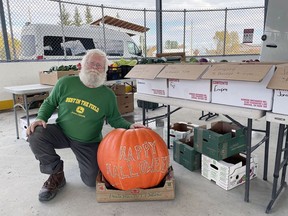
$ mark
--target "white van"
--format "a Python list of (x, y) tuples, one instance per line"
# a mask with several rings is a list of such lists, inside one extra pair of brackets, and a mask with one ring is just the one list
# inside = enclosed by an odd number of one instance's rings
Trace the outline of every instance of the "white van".
[[(78, 59), (85, 54), (87, 50), (97, 48), (106, 52), (108, 56), (117, 58), (123, 57), (125, 58), (138, 57), (142, 55), (142, 51), (138, 47), (129, 35), (123, 32), (113, 30), (105, 28), (105, 39), (104, 41), (103, 26), (83, 26), (79, 27), (73, 26), (64, 26), (62, 30), (61, 25), (43, 24), (32, 24), (28, 23), (22, 28), (21, 37), (21, 42), (22, 46), (20, 59), (32, 60), (39, 59)], [(106, 44), (103, 42), (106, 41)]]
[(269, 0), (268, 3), (266, 19), (265, 24), (265, 29), (264, 33), (262, 37), (262, 48), (260, 58), (261, 61), (288, 61), (288, 16), (287, 12), (288, 6), (288, 0)]

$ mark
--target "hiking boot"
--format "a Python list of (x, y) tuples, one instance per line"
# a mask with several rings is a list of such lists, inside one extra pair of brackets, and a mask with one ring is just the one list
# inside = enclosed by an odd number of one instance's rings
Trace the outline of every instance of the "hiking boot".
[(51, 174), (47, 180), (43, 185), (39, 193), (39, 201), (48, 201), (54, 198), (59, 190), (65, 186), (66, 182), (65, 178), (64, 173), (62, 168), (60, 171), (54, 174)]

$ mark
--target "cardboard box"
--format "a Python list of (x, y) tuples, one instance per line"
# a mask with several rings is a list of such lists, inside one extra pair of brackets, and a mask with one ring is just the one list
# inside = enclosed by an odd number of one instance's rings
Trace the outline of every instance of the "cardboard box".
[(129, 113), (134, 111), (134, 102), (130, 103), (127, 103), (119, 105), (118, 104), (118, 109), (120, 113), (120, 114), (124, 114)]
[(53, 85), (55, 85), (58, 80), (59, 79), (64, 76), (69, 76), (78, 75), (79, 73), (79, 71), (70, 70), (68, 71), (57, 71), (47, 72), (43, 71), (39, 72), (39, 74), (40, 84)]
[[(238, 154), (228, 158), (224, 160), (218, 161), (208, 157), (208, 156), (202, 154), (201, 175), (209, 180), (213, 180), (217, 185), (226, 190), (229, 190), (246, 182), (246, 159), (245, 155)], [(257, 177), (258, 164), (258, 160), (256, 156), (252, 154), (250, 162), (250, 179)]]
[(168, 92), (167, 79), (161, 79), (157, 78), (157, 76), (165, 66), (166, 65), (159, 64), (155, 64), (151, 65), (147, 64), (142, 64), (144, 65), (138, 64), (140, 65), (135, 65), (128, 73), (125, 77), (126, 78), (136, 78), (136, 82), (137, 92), (140, 93), (154, 95), (167, 97), (168, 96)]
[(39, 108), (45, 99), (49, 96), (49, 92), (44, 92), (42, 93), (27, 95), (27, 103), (28, 107), (29, 108), (25, 107), (24, 99), (24, 95), (15, 95), (15, 103), (18, 104), (22, 105), (26, 109), (30, 109)]
[(127, 93), (125, 94), (121, 94), (116, 96), (118, 107), (119, 112), (122, 114), (124, 114), (129, 113), (134, 111), (134, 94), (132, 93)]
[[(170, 136), (170, 146), (172, 146), (172, 145), (175, 139), (176, 140), (183, 139), (187, 137), (188, 135), (192, 133), (193, 127), (184, 122), (177, 122), (179, 123), (175, 123), (171, 126), (170, 127), (170, 132), (169, 130)], [(163, 138), (166, 143), (167, 143), (167, 135), (168, 137), (167, 130), (167, 126), (166, 126), (164, 127), (163, 128)]]
[(175, 183), (174, 172), (171, 166), (167, 175), (163, 180), (157, 187), (146, 189), (134, 189), (125, 191), (123, 190), (119, 190), (114, 188), (106, 181), (101, 172), (100, 171), (96, 179), (96, 198), (97, 202), (119, 202), (142, 201), (165, 200), (171, 200), (175, 198)]
[[(19, 134), (21, 139), (27, 140), (26, 134), (26, 130), (28, 126), (27, 121), (27, 120), (26, 116), (24, 116), (20, 118), (20, 130)], [(48, 123), (52, 124), (55, 123), (58, 116), (58, 115), (59, 114), (55, 113), (49, 118)], [(29, 118), (30, 124), (36, 120), (37, 114), (33, 114), (29, 115)]]
[(216, 160), (222, 160), (231, 156), (237, 154), (246, 150), (246, 137), (244, 132), (244, 128), (241, 128), (234, 124), (222, 121), (218, 121), (220, 122), (215, 122), (211, 124), (211, 128), (207, 129), (200, 127), (194, 127), (194, 149), (199, 152), (212, 158)]
[(130, 103), (134, 103), (134, 94), (132, 93), (124, 93), (126, 94), (118, 95), (116, 97), (118, 106), (121, 105)]
[(288, 102), (288, 67), (287, 65), (283, 66), (279, 65), (276, 70), (275, 73), (272, 78), (269, 82), (267, 88), (272, 89), (274, 89), (273, 105), (272, 110), (273, 113), (286, 114), (287, 116), (288, 112), (288, 108), (287, 110)]
[(204, 65), (182, 64), (174, 64), (172, 65), (168, 65), (157, 75), (157, 79), (158, 78), (168, 79), (168, 96), (171, 97), (179, 98), (204, 102), (211, 102), (211, 80), (206, 80), (200, 79), (203, 73), (207, 71), (210, 65)]
[(186, 168), (191, 171), (198, 170), (201, 168), (201, 154), (194, 149), (194, 138), (192, 135), (189, 140), (185, 139), (175, 140), (173, 142), (173, 160), (182, 165)]
[[(27, 95), (27, 103), (31, 105), (34, 102), (38, 101), (42, 101), (48, 97), (49, 96), (49, 92), (44, 92), (39, 94), (37, 94)], [(17, 103), (23, 105), (24, 105), (24, 96), (22, 95), (15, 95), (16, 104)]]
[(221, 64), (218, 65), (214, 65), (208, 69), (208, 70), (202, 77), (202, 79), (208, 79), (212, 80), (212, 102), (222, 104), (256, 109), (263, 110), (271, 110), (272, 108), (273, 90), (265, 88), (267, 85), (274, 73), (275, 67), (274, 65), (246, 64)]
[(126, 88), (124, 84), (122, 85), (123, 84), (119, 85), (121, 84), (115, 84), (117, 85), (112, 85), (111, 88), (114, 92), (116, 95), (122, 95), (126, 94)]

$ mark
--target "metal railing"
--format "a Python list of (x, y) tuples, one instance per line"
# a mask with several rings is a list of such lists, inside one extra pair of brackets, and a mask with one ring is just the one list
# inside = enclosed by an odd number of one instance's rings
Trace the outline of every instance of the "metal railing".
[[(36, 50), (43, 41), (39, 41), (31, 42), (31, 47), (23, 44), (24, 37), (21, 38), (23, 28), (27, 23), (36, 24), (46, 24), (59, 25), (63, 28), (68, 25), (75, 26), (81, 26), (77, 29), (83, 28), (96, 20), (103, 20), (105, 16), (109, 16), (150, 29), (145, 32), (140, 32), (122, 29), (107, 24), (101, 25), (105, 28), (114, 28), (120, 36), (124, 32), (128, 31), (135, 43), (142, 51), (143, 57), (150, 57), (155, 56), (157, 52), (156, 39), (156, 10), (146, 9), (139, 9), (112, 7), (68, 1), (52, 0), (40, 0), (36, 1), (30, 0), (21, 1), (17, 0), (7, 0), (6, 2), (0, 1), (1, 24), (0, 47), (0, 61), (12, 61), (31, 60), (36, 57), (27, 58), (23, 58), (22, 50)], [(187, 56), (193, 57), (206, 56), (217, 56), (242, 55), (260, 54), (261, 45), (261, 37), (263, 33), (264, 25), (264, 7), (247, 7), (243, 8), (199, 10), (162, 10), (162, 52), (185, 52)], [(61, 46), (65, 48), (64, 55), (56, 56), (55, 54), (55, 59), (69, 59), (72, 57), (67, 55), (65, 46), (63, 44), (66, 38), (71, 36), (65, 35), (65, 31), (62, 31), (62, 39)], [(103, 38), (101, 47), (107, 52), (108, 37), (104, 31), (99, 37)], [(119, 52), (121, 46), (114, 43), (113, 48), (115, 52)], [(48, 53), (51, 47), (44, 45), (45, 52)]]

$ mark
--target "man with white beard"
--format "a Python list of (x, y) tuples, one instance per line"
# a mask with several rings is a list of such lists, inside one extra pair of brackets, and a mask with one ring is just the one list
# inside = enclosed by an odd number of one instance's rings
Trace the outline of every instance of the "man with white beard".
[[(97, 152), (98, 146), (102, 138), (102, 130), (105, 119), (113, 128), (141, 128), (146, 126), (139, 124), (133, 124), (122, 118), (117, 106), (116, 97), (112, 90), (104, 85), (108, 68), (108, 60), (105, 53), (98, 49), (94, 49), (88, 51), (81, 61), (81, 70), (78, 76), (67, 76), (59, 79), (48, 98), (43, 103), (39, 109), (36, 120), (27, 129), (28, 143), (37, 160), (39, 160), (41, 173), (50, 174), (49, 178), (43, 185), (39, 193), (39, 201), (48, 201), (54, 198), (59, 190), (66, 184), (63, 167), (63, 162), (54, 149), (70, 148), (75, 155), (79, 165), (81, 179), (88, 187), (95, 187), (96, 183), (96, 177), (99, 169), (97, 162)], [(56, 109), (58, 109), (58, 117), (55, 124), (47, 124), (46, 122)]]

